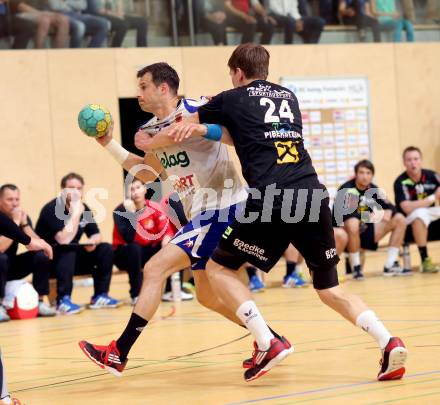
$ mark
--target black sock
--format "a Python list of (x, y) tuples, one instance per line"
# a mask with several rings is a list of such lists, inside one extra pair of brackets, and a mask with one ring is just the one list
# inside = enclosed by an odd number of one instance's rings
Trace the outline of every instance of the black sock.
[(147, 325), (148, 321), (136, 314), (132, 313), (129, 321), (124, 331), (120, 337), (116, 342), (117, 347), (120, 353), (121, 360), (125, 361), (130, 350), (133, 345), (142, 332), (143, 328)]
[(427, 248), (426, 246), (421, 247), (419, 246), (418, 248), (422, 262), (428, 257)]
[(295, 272), (297, 263), (295, 262), (287, 261), (286, 264), (286, 277), (290, 276), (291, 274)]
[(257, 268), (253, 266), (247, 266), (246, 269), (248, 276), (249, 280), (254, 276), (256, 275)]

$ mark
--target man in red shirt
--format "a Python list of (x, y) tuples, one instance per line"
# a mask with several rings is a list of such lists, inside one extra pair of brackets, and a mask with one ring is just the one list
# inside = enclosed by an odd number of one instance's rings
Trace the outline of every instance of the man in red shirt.
[(243, 33), (241, 43), (245, 43), (254, 42), (255, 35), (256, 31), (262, 32), (261, 44), (269, 44), (271, 40), (276, 22), (274, 18), (268, 15), (267, 11), (258, 0), (225, 0), (225, 6), (227, 14), (227, 25), (233, 27)]
[(113, 237), (113, 247), (115, 252), (114, 261), (115, 265), (121, 270), (127, 271), (129, 276), (130, 290), (130, 294), (133, 304), (135, 303), (139, 294), (142, 283), (142, 268), (147, 261), (165, 245), (169, 242), (176, 232), (176, 228), (165, 213), (159, 204), (146, 199), (146, 189), (140, 180), (135, 179), (130, 186), (130, 198), (126, 200), (115, 209), (113, 213), (114, 222)]

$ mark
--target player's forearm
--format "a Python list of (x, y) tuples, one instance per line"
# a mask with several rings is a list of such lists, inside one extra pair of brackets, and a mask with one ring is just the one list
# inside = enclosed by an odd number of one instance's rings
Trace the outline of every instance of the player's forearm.
[(4, 253), (12, 244), (13, 242), (13, 240), (3, 236), (0, 236), (0, 253)]
[(420, 208), (426, 208), (431, 206), (435, 201), (429, 196), (430, 197), (425, 198), (421, 200), (413, 201), (404, 201), (400, 203), (400, 207), (407, 215), (414, 211), (415, 209)]
[(58, 244), (63, 245), (71, 243), (78, 231), (80, 221), (82, 213), (80, 214), (74, 214), (70, 217), (66, 223), (64, 228), (55, 235), (55, 239)]

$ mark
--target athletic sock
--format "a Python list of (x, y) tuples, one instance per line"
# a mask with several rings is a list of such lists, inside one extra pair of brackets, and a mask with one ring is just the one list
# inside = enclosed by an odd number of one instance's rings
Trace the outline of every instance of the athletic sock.
[(120, 353), (121, 360), (125, 361), (131, 348), (137, 339), (140, 335), (146, 325), (147, 325), (148, 321), (136, 314), (132, 313), (129, 321), (124, 331), (120, 337), (116, 342), (117, 347)]
[(426, 246), (420, 247), (419, 245), (418, 249), (420, 254), (421, 260), (422, 262), (428, 257), (427, 248)]
[(386, 346), (392, 336), (383, 324), (377, 317), (375, 313), (371, 310), (366, 310), (359, 315), (356, 320), (356, 325), (372, 336), (379, 344), (380, 348), (383, 350)]
[(295, 273), (297, 264), (296, 262), (288, 261), (286, 261), (286, 278), (294, 273)]
[[(282, 339), (282, 337), (268, 325), (267, 326), (271, 332), (274, 336), (276, 338), (280, 340)], [(240, 325), (242, 328), (247, 329), (246, 326), (242, 325)]]
[(237, 309), (236, 314), (246, 327), (253, 336), (257, 343), (259, 350), (268, 350), (270, 347), (270, 342), (274, 337), (261, 314), (258, 309), (254, 301), (249, 300), (241, 304), (239, 308)]
[(399, 248), (390, 246), (388, 249), (388, 254), (387, 259), (385, 264), (385, 268), (390, 269), (394, 264), (397, 261), (399, 253)]
[(248, 275), (249, 280), (254, 276), (256, 276), (257, 268), (253, 266), (247, 266), (246, 269), (246, 271)]
[(356, 252), (354, 253), (349, 253), (349, 260), (351, 268), (354, 269), (356, 265), (357, 266), (360, 266), (360, 252)]

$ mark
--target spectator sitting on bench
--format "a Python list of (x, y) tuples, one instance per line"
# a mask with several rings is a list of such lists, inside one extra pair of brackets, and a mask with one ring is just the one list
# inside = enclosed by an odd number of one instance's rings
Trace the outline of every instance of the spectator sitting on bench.
[(411, 226), (413, 236), (419, 250), (422, 263), (422, 272), (427, 273), (435, 273), (439, 271), (430, 258), (427, 251), (428, 231), (432, 229), (436, 229), (438, 234), (434, 239), (440, 239), (440, 207), (435, 207), (436, 202), (440, 201), (440, 178), (439, 174), (431, 170), (422, 168), (422, 153), (420, 149), (413, 146), (408, 146), (403, 153), (403, 162), (406, 169), (394, 182), (394, 188), (396, 204), (400, 212), (405, 213), (407, 224)]
[(227, 45), (226, 32), (226, 21), (225, 0), (207, 0), (205, 1), (199, 0), (196, 4), (201, 21), (201, 26), (211, 34), (215, 45)]
[[(92, 274), (94, 285), (94, 294), (89, 305), (89, 309), (110, 308), (115, 308), (121, 305), (121, 302), (108, 296), (112, 273), (113, 261), (113, 249), (109, 243), (103, 243), (101, 234), (90, 210), (82, 201), (84, 181), (81, 175), (74, 173), (69, 173), (61, 179), (62, 194), (48, 203), (42, 209), (36, 227), (37, 233), (49, 243), (55, 245), (53, 265), (57, 283), (57, 311), (62, 314), (74, 314), (80, 312), (82, 308), (70, 300), (73, 287), (73, 275)], [(83, 247), (79, 242), (84, 232), (88, 239)]]
[(133, 15), (127, 15), (123, 0), (88, 0), (89, 10), (92, 14), (105, 18), (111, 23), (111, 30), (114, 34), (111, 46), (114, 47), (121, 47), (126, 34), (129, 29), (136, 29), (137, 33), (136, 42), (137, 47), (147, 47), (147, 32), (148, 24), (145, 18)]
[(266, 10), (258, 0), (225, 0), (225, 5), (227, 13), (227, 25), (233, 27), (238, 31), (243, 33), (241, 43), (249, 43), (255, 41), (255, 35), (256, 31), (262, 31), (261, 44), (269, 44), (271, 41), (276, 23), (273, 17), (269, 16)]
[(402, 31), (405, 30), (408, 43), (409, 42), (414, 42), (414, 28), (412, 23), (401, 15), (401, 13), (397, 11), (397, 8), (395, 0), (371, 0), (372, 13), (378, 20), (382, 29), (386, 31), (393, 31), (393, 42), (401, 42)]
[(371, 28), (373, 35), (374, 42), (381, 42), (380, 27), (378, 20), (373, 17), (369, 0), (340, 0), (339, 7), (339, 11), (343, 24), (348, 25), (355, 25), (359, 31), (364, 29), (367, 27)]
[(307, 6), (305, 0), (269, 0), (268, 7), (270, 15), (274, 18), (277, 23), (277, 25), (284, 28), (284, 44), (291, 44), (293, 41), (293, 34), (296, 33), (303, 39), (304, 43), (318, 43), (325, 24), (325, 20), (319, 17), (311, 16), (307, 16)]
[[(38, 316), (52, 316), (56, 315), (55, 309), (51, 307), (44, 301), (44, 297), (49, 294), (49, 284), (50, 260), (43, 251), (29, 251), (21, 254), (17, 254), (18, 242), (4, 236), (0, 236), (0, 322), (10, 320), (1, 304), (2, 300), (5, 295), (5, 289), (6, 281), (19, 280), (33, 273), (33, 285), (39, 296)], [(7, 216), (31, 238), (40, 239), (33, 230), (30, 218), (22, 208), (20, 202), (20, 191), (17, 186), (10, 184), (5, 184), (0, 187), (0, 212)]]
[(7, 0), (0, 0), (0, 38), (12, 35), (13, 38), (12, 49), (23, 49), (27, 48), (29, 42), (35, 35), (36, 24), (30, 20), (13, 15), (9, 11)]
[(338, 191), (338, 195), (333, 208), (334, 212), (334, 218), (338, 221), (340, 205), (344, 201), (344, 208), (353, 209), (352, 213), (343, 215), (343, 225), (348, 235), (348, 242), (347, 246), (350, 264), (353, 271), (353, 277), (358, 280), (363, 278), (360, 257), (360, 249), (377, 250), (379, 240), (391, 231), (388, 253), (383, 272), (383, 276), (406, 275), (412, 274), (410, 269), (402, 269), (398, 263), (399, 249), (403, 242), (406, 228), (405, 217), (396, 211), (395, 207), (388, 201), (372, 181), (375, 171), (374, 165), (368, 160), (361, 160), (354, 166), (355, 177), (342, 185)]
[(58, 13), (47, 11), (47, 5), (45, 1), (41, 0), (28, 0), (24, 1), (18, 0), (11, 0), (10, 5), (12, 14), (20, 18), (23, 18), (35, 23), (36, 27), (35, 34), (35, 48), (40, 49), (44, 48), (47, 39), (51, 31), (54, 30), (54, 41), (53, 43), (55, 48), (68, 48), (69, 32), (69, 21), (68, 17)]

